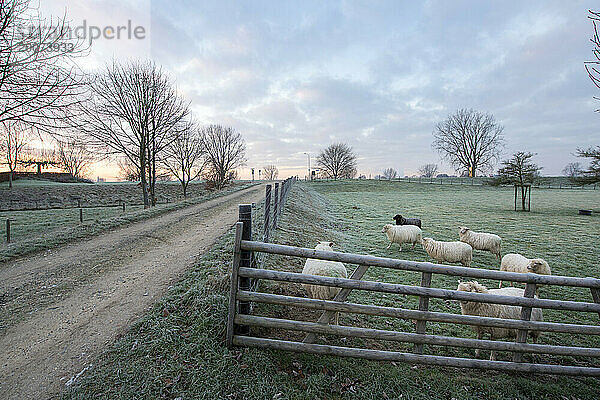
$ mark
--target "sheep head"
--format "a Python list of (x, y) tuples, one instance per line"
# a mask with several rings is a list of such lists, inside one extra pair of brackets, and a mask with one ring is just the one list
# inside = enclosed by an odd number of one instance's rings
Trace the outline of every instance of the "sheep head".
[(398, 214), (392, 218), (395, 220), (398, 221), (404, 220), (403, 219), (402, 215)]
[(471, 230), (467, 227), (459, 227), (459, 233), (462, 235), (466, 234), (466, 233)]
[(383, 233), (387, 233), (391, 228), (392, 230), (393, 225), (389, 224), (385, 224), (387, 225), (383, 225), (385, 226), (383, 227), (381, 232)]
[(527, 266), (527, 268), (528, 272), (532, 273), (541, 274), (548, 274), (547, 270), (548, 272), (549, 267), (547, 267), (547, 263), (542, 259), (537, 258), (539, 259), (532, 259)]
[(421, 243), (422, 247), (425, 248), (429, 245), (430, 247), (434, 240), (431, 238), (422, 238)]
[(332, 251), (333, 249), (334, 242), (328, 241), (320, 241), (319, 244), (316, 245), (315, 249), (317, 250), (328, 251)]
[(470, 292), (483, 293), (487, 293), (488, 289), (484, 285), (480, 284), (476, 281), (471, 281), (467, 282), (459, 282), (457, 289), (457, 290), (461, 291)]

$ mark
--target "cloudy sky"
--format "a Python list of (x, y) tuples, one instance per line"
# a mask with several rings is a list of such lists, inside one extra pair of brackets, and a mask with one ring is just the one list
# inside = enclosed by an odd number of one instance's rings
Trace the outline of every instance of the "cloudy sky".
[[(66, 14), (75, 26), (85, 19), (88, 26), (124, 25), (131, 19), (133, 26), (143, 26), (147, 34), (144, 40), (94, 40), (89, 57), (80, 62), (85, 69), (96, 70), (112, 59), (151, 58), (165, 68), (172, 76), (201, 122), (229, 124), (242, 133), (248, 142), (248, 167), (239, 172), (247, 178), (250, 168), (275, 163), (284, 175), (306, 174), (307, 152), (316, 155), (322, 147), (341, 140), (352, 145), (359, 157), (359, 173), (374, 175), (391, 166), (403, 175), (415, 173), (420, 165), (432, 162), (440, 164), (442, 172), (453, 172), (431, 148), (433, 126), (458, 108), (473, 108), (493, 114), (505, 129), (506, 155), (519, 150), (533, 151), (545, 175), (558, 175), (566, 164), (578, 160), (572, 155), (576, 148), (600, 144), (600, 102), (592, 98), (600, 94), (586, 75), (583, 63), (592, 57), (591, 26), (586, 10), (600, 7), (596, 1), (326, 1), (283, 1), (44, 0), (41, 10), (47, 15)], [(112, 178), (115, 170), (102, 168), (95, 173)]]

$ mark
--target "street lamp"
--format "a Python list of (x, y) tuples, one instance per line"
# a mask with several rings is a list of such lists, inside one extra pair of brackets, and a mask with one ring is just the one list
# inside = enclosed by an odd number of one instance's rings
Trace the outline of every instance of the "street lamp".
[(308, 179), (310, 180), (312, 179), (311, 174), (310, 156), (310, 153), (306, 152), (303, 153), (306, 154), (308, 159)]

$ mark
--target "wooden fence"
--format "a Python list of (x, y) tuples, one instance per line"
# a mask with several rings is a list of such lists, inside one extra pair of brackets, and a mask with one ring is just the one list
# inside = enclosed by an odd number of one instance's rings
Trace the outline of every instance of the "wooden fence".
[[(291, 186), (297, 181), (296, 177), (290, 177), (280, 183), (278, 182), (274, 183), (274, 190), (273, 192), (271, 183), (266, 185), (264, 214), (263, 233), (263, 242), (269, 242), (271, 238), (272, 232), (276, 229), (279, 216), (283, 211)], [(273, 207), (271, 212), (271, 203)], [(270, 200), (273, 196), (273, 201)]]
[[(542, 364), (523, 362), (522, 353), (591, 357), (600, 357), (600, 348), (537, 344), (528, 344), (526, 340), (528, 331), (540, 331), (589, 335), (600, 335), (600, 326), (551, 322), (531, 321), (531, 309), (535, 308), (600, 313), (600, 279), (513, 273), (491, 270), (435, 264), (337, 252), (332, 252), (252, 241), (250, 217), (236, 224), (236, 230), (227, 329), (227, 347), (243, 346), (352, 357), (376, 360), (401, 361), (419, 364), (511, 371), (600, 377), (600, 368), (577, 365)], [(256, 268), (251, 268), (252, 260), (257, 252), (297, 257), (336, 261), (358, 266), (349, 279), (318, 276)], [(433, 274), (526, 283), (525, 297), (504, 296), (434, 288), (430, 287)], [(521, 306), (521, 320), (505, 319), (429, 311), (429, 298)], [(249, 279), (312, 284), (341, 288), (337, 296), (330, 301), (249, 291)], [(517, 329), (516, 342), (497, 341), (426, 334), (426, 325), (428, 321), (466, 325)], [(403, 332), (335, 325), (328, 325), (334, 312), (339, 312), (417, 320), (415, 332)], [(415, 344), (412, 353), (376, 350), (361, 348), (314, 344), (316, 334), (334, 335), (410, 343)], [(417, 296), (420, 300), (418, 310), (370, 305), (345, 302), (352, 289)], [(251, 303), (262, 303), (321, 310), (321, 315), (316, 323), (251, 315)], [(424, 354), (424, 345), (447, 346), (513, 352), (513, 361), (495, 361)], [(361, 280), (369, 266), (421, 272), (421, 286), (414, 286)], [(533, 298), (537, 285), (555, 285), (582, 288), (590, 292), (593, 302), (566, 301)], [(306, 332), (303, 342), (255, 337), (251, 336), (250, 326)], [(240, 206), (241, 211), (249, 206)]]

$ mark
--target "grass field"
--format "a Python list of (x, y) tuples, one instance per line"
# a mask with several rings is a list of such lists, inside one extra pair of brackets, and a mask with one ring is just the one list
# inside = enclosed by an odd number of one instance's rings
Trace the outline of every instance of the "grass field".
[[(429, 367), (249, 349), (227, 351), (224, 345), (232, 238), (231, 232), (218, 242), (154, 309), (134, 325), (129, 333), (119, 340), (64, 394), (64, 398), (166, 398), (293, 399), (338, 398), (374, 399), (400, 398), (407, 399), (585, 399), (598, 397), (598, 381), (594, 379), (515, 374)], [(333, 240), (341, 251), (428, 261), (428, 255), (421, 249), (399, 253), (396, 246), (386, 251), (387, 241), (380, 228), (398, 212), (423, 219), (425, 233), (439, 239), (456, 239), (459, 224), (502, 234), (506, 250), (546, 257), (556, 274), (598, 277), (598, 246), (600, 217), (577, 217), (577, 208), (600, 208), (599, 192), (534, 191), (532, 212), (528, 214), (511, 212), (512, 196), (510, 190), (482, 187), (464, 188), (385, 182), (364, 181), (359, 182), (335, 182), (299, 183), (292, 190), (274, 240), (279, 243), (312, 247), (317, 240)], [(377, 327), (382, 329), (415, 331), (410, 321), (342, 314), (340, 321), (345, 325)], [(353, 292), (350, 301), (401, 307), (416, 307), (417, 300), (410, 297)], [(366, 279), (413, 284), (418, 283), (418, 274), (370, 268)], [(257, 304), (254, 314), (314, 320), (318, 314)], [(299, 272), (302, 268), (303, 260), (268, 255), (264, 262), (267, 268)], [(428, 333), (475, 337), (470, 329), (455, 325), (428, 323)], [(542, 297), (590, 301), (589, 292), (542, 288)], [(597, 339), (547, 334), (541, 338), (542, 343), (562, 343), (600, 346)], [(598, 323), (598, 315), (546, 313), (544, 318), (549, 321)], [(303, 296), (300, 286), (262, 282), (260, 290)], [(475, 252), (474, 267), (497, 269), (499, 265), (490, 254)], [(466, 349), (426, 348), (430, 353), (473, 357)], [(459, 303), (431, 301), (431, 309), (460, 313)], [(432, 286), (455, 289), (457, 279), (435, 276)], [(365, 345), (365, 341), (320, 337), (322, 343)], [(255, 333), (272, 337), (301, 338), (298, 334), (262, 330)], [(382, 349), (407, 350), (409, 346), (380, 343), (367, 343)], [(555, 362), (560, 360), (543, 356), (538, 361)], [(594, 360), (579, 360), (586, 364), (599, 364)], [(499, 353), (499, 359), (508, 359), (509, 355)]]
[[(247, 187), (253, 184), (243, 181), (238, 181), (220, 191), (209, 192), (204, 189), (204, 184), (194, 184), (194, 196), (190, 195), (187, 199), (168, 203), (159, 204), (153, 208), (145, 209), (139, 205), (127, 205), (124, 213), (121, 206), (113, 207), (95, 207), (83, 208), (83, 224), (79, 219), (79, 209), (75, 208), (23, 211), (10, 211), (0, 212), (0, 262), (35, 251), (43, 250), (78, 239), (84, 238), (111, 228), (153, 217), (163, 213), (202, 202)], [(96, 185), (82, 184), (55, 184), (47, 186), (39, 186), (43, 189), (59, 187), (59, 192), (65, 196), (77, 194), (82, 197), (96, 201), (110, 201), (108, 197), (98, 196)], [(118, 190), (139, 196), (139, 189), (133, 184), (113, 184), (119, 186)], [(6, 244), (6, 219), (11, 219), (11, 244)], [(16, 193), (29, 187), (18, 187), (6, 192)], [(169, 186), (177, 188), (174, 184)], [(112, 193), (109, 189), (108, 194)]]
[[(49, 181), (22, 179), (14, 182), (15, 187), (11, 190), (6, 182), (0, 183), (0, 210), (12, 210), (28, 208), (69, 207), (85, 206), (118, 205), (124, 202), (129, 206), (142, 204), (142, 190), (134, 182), (110, 183), (60, 183)], [(158, 182), (156, 186), (157, 203), (174, 202), (183, 198), (180, 184), (176, 182)], [(188, 188), (188, 197), (196, 197), (206, 194), (204, 182), (193, 181)]]

